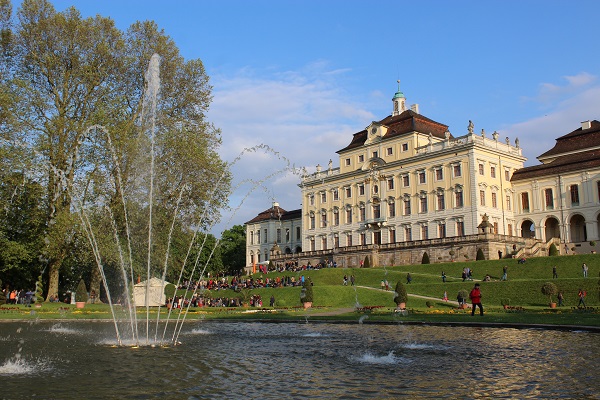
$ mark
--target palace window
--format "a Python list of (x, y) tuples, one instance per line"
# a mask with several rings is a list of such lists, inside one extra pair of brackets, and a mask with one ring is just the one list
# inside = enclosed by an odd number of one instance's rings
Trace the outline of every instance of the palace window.
[(276, 233), (277, 239), (276, 243), (282, 243), (282, 230), (279, 228), (277, 228)]
[(480, 190), (480, 204), (481, 206), (485, 206), (485, 192), (484, 190)]
[(387, 155), (389, 156), (393, 155), (393, 149), (392, 147), (388, 147), (387, 150)]
[(364, 222), (366, 219), (366, 209), (364, 205), (365, 204), (361, 204), (359, 210), (359, 220), (360, 222)]
[(510, 195), (506, 195), (506, 207), (508, 211), (511, 211), (511, 197)]
[(374, 204), (373, 207), (373, 218), (378, 219), (381, 217), (380, 208), (380, 204)]
[(340, 222), (339, 214), (339, 210), (338, 208), (334, 208), (333, 212), (334, 214), (334, 226), (338, 226)]
[(427, 206), (427, 196), (426, 194), (422, 194), (420, 198), (420, 211), (421, 213), (425, 213), (428, 211)]
[(426, 225), (422, 225), (421, 228), (421, 239), (424, 240), (428, 240), (428, 226)]
[(579, 196), (578, 185), (571, 185), (570, 188), (570, 192), (571, 204), (574, 206), (578, 206), (579, 204)]
[(544, 190), (545, 203), (547, 211), (548, 210), (552, 210), (553, 208), (553, 193), (552, 189), (549, 188)]
[(440, 211), (445, 209), (445, 197), (444, 192), (440, 190), (440, 191), (437, 192), (437, 210)]
[(393, 178), (389, 178), (387, 181), (388, 185), (388, 190), (393, 190), (394, 188), (394, 180)]
[(352, 242), (352, 234), (348, 233), (350, 234), (347, 234), (346, 239), (347, 237), (347, 246), (351, 246), (353, 245)]
[(510, 180), (510, 172), (507, 168), (505, 171), (505, 180), (508, 181)]
[(402, 146), (402, 151), (405, 152), (403, 151), (408, 151), (408, 143), (403, 143)]
[(345, 188), (346, 198), (351, 198), (352, 190), (351, 192), (351, 187), (347, 187)]
[(345, 164), (346, 166), (350, 166), (351, 164), (351, 160), (350, 158), (346, 158), (345, 160)]
[(453, 167), (454, 178), (455, 177), (460, 177), (462, 173), (461, 169), (461, 165), (459, 164), (455, 164)]
[(421, 184), (425, 184), (426, 182), (426, 173), (423, 169), (422, 171), (419, 171), (418, 174), (419, 183)]
[(480, 175), (484, 175), (484, 164), (480, 163), (479, 165), (478, 163), (478, 170)]
[(527, 192), (523, 192), (522, 194), (521, 192), (521, 203), (522, 209), (524, 212), (528, 212), (530, 208), (529, 201), (529, 197)]
[(364, 184), (360, 184), (359, 186), (358, 184), (359, 194), (360, 195), (364, 195), (365, 193), (365, 189)]
[(445, 238), (446, 236), (446, 227), (445, 223), (440, 223), (438, 226), (438, 234), (439, 238)]
[(333, 190), (333, 199), (334, 201), (338, 201), (339, 199), (339, 192), (337, 188)]
[(457, 220), (456, 225), (457, 236), (465, 236), (464, 222), (462, 221), (458, 221)]
[(404, 215), (406, 216), (411, 215), (411, 203), (410, 198), (405, 198), (403, 204), (404, 202)]
[(496, 178), (496, 168), (495, 166), (491, 166), (490, 169), (490, 174), (491, 178)]
[(412, 241), (412, 230), (410, 226), (406, 226), (405, 229), (405, 241)]
[(389, 232), (389, 243), (395, 243), (396, 241), (396, 233), (395, 229), (391, 229)]
[(459, 208), (463, 207), (463, 194), (462, 190), (457, 190), (455, 193), (455, 199), (456, 207)]
[(365, 233), (361, 233), (360, 236), (360, 244), (362, 245), (366, 245), (366, 235)]
[(360, 163), (363, 163), (364, 161), (364, 155), (359, 155), (358, 159)]
[(327, 214), (325, 210), (322, 210), (321, 213), (321, 223), (320, 227), (323, 228), (327, 226)]
[(389, 201), (388, 204), (388, 214), (390, 218), (394, 218), (396, 215), (395, 206), (395, 202), (393, 201)]
[(321, 203), (326, 203), (327, 201), (327, 199), (326, 192), (322, 192), (321, 195)]
[(352, 210), (349, 206), (347, 209), (346, 207), (346, 222), (347, 224), (351, 224), (352, 222)]
[(493, 208), (497, 208), (497, 193), (493, 192), (492, 192), (491, 196), (492, 206)]
[(311, 213), (309, 217), (309, 229), (315, 229), (315, 215)]
[(322, 241), (321, 239), (322, 245), (321, 243), (322, 250), (327, 250), (327, 239), (326, 237), (322, 237)]
[(435, 170), (435, 172), (436, 180), (439, 181), (443, 180), (443, 168), (441, 167), (437, 167)]
[(410, 183), (409, 175), (407, 174), (405, 175), (403, 175), (402, 179), (404, 188), (405, 187), (409, 187)]
[(296, 240), (301, 240), (301, 227), (296, 227)]

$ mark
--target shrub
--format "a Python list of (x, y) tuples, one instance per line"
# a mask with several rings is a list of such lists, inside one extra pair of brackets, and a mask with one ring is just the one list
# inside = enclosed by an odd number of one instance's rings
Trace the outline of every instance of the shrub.
[(591, 241), (589, 242), (590, 246), (595, 247), (596, 243), (595, 241)]
[(370, 261), (368, 256), (365, 256), (364, 262), (363, 265), (364, 268), (370, 268)]
[(395, 288), (395, 293), (394, 302), (399, 306), (401, 302), (402, 303), (406, 303), (408, 298), (406, 290), (402, 282), (398, 281)]
[(502, 298), (500, 301), (502, 306), (506, 306), (510, 305), (510, 299), (508, 298)]
[(461, 290), (459, 290), (457, 296), (457, 301), (460, 303), (458, 304), (462, 304), (466, 303), (466, 301), (469, 295), (467, 291), (463, 289)]
[(555, 256), (559, 255), (558, 252), (558, 250), (555, 244), (553, 243), (552, 243), (549, 248), (549, 256)]
[(547, 282), (542, 285), (541, 290), (542, 294), (549, 296), (550, 303), (552, 303), (552, 296), (557, 294), (558, 292), (557, 286), (553, 283), (551, 282)]
[(427, 252), (424, 252), (422, 258), (421, 264), (430, 264), (430, 260)]
[(0, 305), (5, 304), (6, 304), (6, 297), (5, 293), (1, 290), (2, 285), (2, 281), (0, 279)]
[(87, 288), (83, 279), (81, 279), (76, 289), (76, 296), (75, 301), (78, 302), (87, 302), (88, 298)]
[(301, 303), (308, 303), (306, 302), (312, 303), (313, 301), (313, 286), (312, 281), (310, 278), (306, 278), (303, 284), (302, 291), (301, 289), (300, 299)]
[(476, 260), (485, 260), (485, 257), (482, 249), (480, 247), (478, 250), (477, 248)]
[(35, 302), (40, 303), (44, 302), (43, 292), (42, 275), (40, 274), (37, 281), (36, 280), (35, 298)]
[(428, 308), (432, 308), (434, 305), (434, 303), (430, 301), (426, 301), (426, 305)]

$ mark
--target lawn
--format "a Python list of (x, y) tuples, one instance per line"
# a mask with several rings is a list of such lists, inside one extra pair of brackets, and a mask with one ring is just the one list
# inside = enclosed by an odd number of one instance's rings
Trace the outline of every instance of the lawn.
[[(207, 319), (218, 318), (288, 320), (300, 318), (348, 320), (355, 321), (366, 315), (369, 322), (410, 322), (453, 323), (476, 322), (514, 324), (540, 324), (600, 326), (600, 254), (531, 258), (521, 265), (512, 259), (429, 264), (358, 269), (334, 268), (293, 273), (269, 273), (270, 277), (290, 275), (310, 277), (314, 284), (314, 307), (308, 311), (303, 310), (299, 299), (301, 287), (259, 288), (250, 291), (251, 295), (261, 295), (264, 311), (250, 308), (214, 308), (190, 309), (188, 319)], [(41, 308), (7, 305), (0, 306), (0, 319), (112, 319), (108, 305), (90, 303), (81, 311), (73, 306), (59, 303), (44, 303)], [(459, 310), (453, 302), (460, 289), (470, 290), (475, 282), (481, 283), (482, 301), (487, 314), (483, 318), (471, 317), (468, 310)], [(549, 309), (549, 298), (541, 293), (541, 286), (548, 281), (554, 282), (565, 297), (565, 307)], [(409, 295), (407, 315), (394, 313), (394, 288), (398, 280), (404, 284)], [(586, 309), (577, 309), (577, 294), (580, 288), (587, 290)], [(211, 297), (240, 297), (240, 293), (229, 290), (211, 291)], [(461, 276), (464, 267), (469, 267), (473, 272), (474, 281), (463, 282)], [(343, 275), (355, 275), (356, 286), (343, 285)], [(503, 266), (508, 266), (508, 281), (500, 281)], [(584, 279), (581, 266), (585, 262), (589, 267), (589, 277)], [(381, 290), (381, 281), (388, 281), (390, 291)], [(505, 310), (501, 304), (509, 298), (511, 309)], [(557, 266), (558, 278), (552, 279), (552, 266)], [(138, 308), (138, 315), (145, 319), (145, 308)], [(268, 307), (272, 294), (276, 301), (274, 308)], [(406, 276), (410, 272), (413, 281), (406, 285)], [(481, 282), (486, 274), (491, 276), (491, 282)], [(442, 283), (441, 272), (446, 272), (447, 281)], [(450, 302), (441, 301), (445, 291)], [(152, 309), (152, 316), (156, 317), (156, 309)], [(117, 306), (118, 314), (124, 312)], [(160, 314), (166, 316), (164, 307)]]

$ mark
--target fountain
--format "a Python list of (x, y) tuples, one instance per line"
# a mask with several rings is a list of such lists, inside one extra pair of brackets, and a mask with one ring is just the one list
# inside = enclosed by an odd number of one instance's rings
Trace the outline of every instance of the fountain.
[[(164, 287), (170, 260), (170, 251), (174, 229), (177, 222), (179, 207), (190, 187), (183, 183), (179, 189), (166, 242), (166, 247), (162, 269), (158, 271), (153, 249), (156, 240), (154, 233), (155, 180), (156, 172), (155, 158), (157, 134), (157, 107), (160, 90), (160, 56), (155, 54), (151, 57), (145, 77), (146, 82), (139, 124), (138, 146), (142, 149), (132, 163), (137, 168), (135, 179), (139, 186), (127, 193), (117, 153), (109, 130), (102, 125), (93, 125), (87, 129), (79, 144), (87, 154), (93, 154), (95, 150), (108, 153), (100, 160), (111, 160), (110, 166), (106, 161), (94, 166), (94, 172), (103, 178), (97, 180), (93, 199), (86, 197), (90, 184), (87, 177), (79, 178), (78, 190), (72, 189), (74, 205), (93, 253), (110, 308), (118, 345), (162, 345), (179, 343), (179, 335), (189, 308), (178, 310), (171, 337), (167, 340), (167, 329), (173, 313), (173, 308), (167, 309), (163, 332), (159, 336), (159, 324), (162, 308), (158, 306), (153, 340), (151, 339), (150, 310), (150, 284), (152, 277), (159, 276)], [(132, 234), (128, 196), (135, 196), (138, 202), (142, 195), (147, 215), (146, 237), (145, 276), (138, 272), (138, 280), (144, 278), (146, 283), (144, 304), (146, 311), (145, 322), (145, 334), (140, 334), (136, 300), (131, 291), (135, 284), (134, 259), (134, 248), (141, 249), (140, 245), (134, 245), (134, 239)], [(178, 288), (183, 281), (194, 282), (202, 279), (219, 242), (214, 245), (204, 265), (200, 265), (200, 256), (206, 244), (207, 234), (199, 244), (198, 235), (208, 219), (206, 207), (193, 225), (194, 229), (175, 284)], [(288, 171), (299, 176), (303, 171), (296, 167), (285, 157), (265, 144), (243, 150), (225, 169), (211, 189), (209, 199), (213, 196), (230, 168), (246, 154), (261, 151), (272, 155), (285, 162), (285, 166), (259, 180), (244, 180), (232, 189), (237, 190), (248, 183), (251, 187), (230, 214), (228, 224), (252, 192), (261, 188), (266, 191), (265, 182), (277, 175)], [(93, 214), (99, 209), (104, 209), (112, 231), (112, 253), (116, 254), (120, 270), (120, 288), (123, 293), (111, 294), (111, 285), (108, 281), (102, 251), (106, 244), (106, 238), (98, 239), (98, 229), (94, 227)], [(109, 205), (115, 193), (119, 195), (122, 228), (118, 226), (114, 210)], [(113, 301), (114, 297), (122, 300), (127, 317), (122, 318)], [(124, 339), (120, 322), (124, 318), (130, 337)], [(184, 276), (186, 264), (191, 266), (190, 276)], [(99, 187), (106, 182), (113, 182), (113, 187)], [(106, 149), (98, 149), (97, 142), (105, 143)], [(194, 259), (192, 255), (195, 246), (200, 246)], [(60, 176), (66, 181), (65, 175), (55, 171)], [(197, 294), (198, 289), (194, 289), (192, 296)], [(214, 221), (208, 225), (209, 229), (214, 225)], [(184, 298), (189, 294), (186, 287)], [(113, 172), (116, 180), (110, 179)]]

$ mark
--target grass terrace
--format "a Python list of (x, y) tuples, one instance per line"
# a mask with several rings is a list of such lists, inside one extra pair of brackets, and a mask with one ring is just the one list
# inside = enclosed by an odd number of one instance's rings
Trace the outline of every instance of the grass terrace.
[[(445, 324), (477, 323), (518, 325), (523, 324), (537, 324), (600, 327), (600, 254), (530, 258), (522, 265), (511, 259), (380, 267), (367, 269), (336, 268), (303, 271), (299, 273), (269, 273), (268, 277), (305, 275), (313, 280), (314, 301), (312, 308), (305, 311), (299, 301), (301, 287), (257, 288), (249, 291), (249, 295), (261, 295), (264, 307), (213, 307), (191, 308), (186, 320), (213, 319), (290, 321), (294, 320), (325, 320), (394, 323), (399, 322)], [(110, 311), (105, 304), (89, 304), (81, 311), (74, 306), (60, 303), (44, 303), (40, 308), (9, 305), (0, 306), (0, 319), (111, 319)], [(475, 282), (480, 282), (485, 315), (471, 317), (470, 310), (459, 310), (456, 303), (457, 292), (462, 289), (470, 291)], [(549, 299), (541, 291), (542, 284), (552, 281), (564, 295), (566, 305), (553, 309), (549, 308)], [(404, 284), (409, 295), (406, 314), (395, 312), (393, 288), (399, 280)], [(240, 293), (229, 290), (210, 291), (210, 297), (241, 297)], [(587, 291), (586, 308), (577, 308), (579, 288)], [(469, 267), (473, 272), (473, 281), (463, 281), (461, 277), (464, 267)], [(343, 275), (355, 275), (356, 286), (343, 285)], [(504, 265), (508, 266), (508, 281), (500, 281)], [(581, 267), (584, 262), (589, 266), (588, 278), (584, 278)], [(381, 290), (381, 280), (388, 280), (390, 291)], [(267, 305), (272, 294), (276, 298), (275, 308)], [(552, 267), (557, 266), (558, 279), (552, 279)], [(412, 283), (406, 284), (406, 274), (411, 273)], [(446, 272), (446, 283), (442, 283), (441, 272)], [(145, 307), (137, 311), (145, 319)], [(489, 282), (482, 281), (487, 274), (492, 278)], [(448, 302), (442, 300), (445, 291), (448, 297)], [(161, 315), (166, 316), (166, 309), (161, 307)], [(502, 307), (509, 300), (509, 309)], [(156, 317), (157, 308), (151, 311)]]

